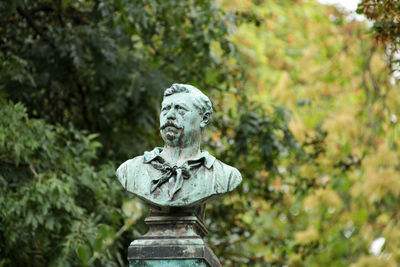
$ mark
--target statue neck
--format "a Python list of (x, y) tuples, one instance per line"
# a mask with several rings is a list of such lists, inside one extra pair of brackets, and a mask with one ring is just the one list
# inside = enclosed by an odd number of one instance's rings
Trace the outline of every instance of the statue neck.
[(186, 147), (172, 146), (165, 144), (163, 150), (160, 154), (166, 161), (172, 164), (179, 166), (181, 166), (186, 162), (191, 159), (199, 158), (200, 154), (200, 142), (196, 143)]

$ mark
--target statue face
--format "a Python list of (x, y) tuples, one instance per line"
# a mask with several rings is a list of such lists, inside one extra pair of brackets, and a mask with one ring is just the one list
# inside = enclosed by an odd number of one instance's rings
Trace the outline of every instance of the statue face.
[(201, 135), (202, 117), (198, 109), (193, 105), (196, 95), (189, 93), (175, 93), (175, 94), (168, 96), (163, 100), (161, 109), (160, 120), (160, 131), (164, 142), (171, 146), (177, 146), (184, 147), (191, 146)]

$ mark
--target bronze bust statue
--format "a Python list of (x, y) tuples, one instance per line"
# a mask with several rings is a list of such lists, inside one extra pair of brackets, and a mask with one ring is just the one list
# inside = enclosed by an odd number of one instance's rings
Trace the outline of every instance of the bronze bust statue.
[(213, 110), (211, 102), (207, 96), (194, 86), (183, 84), (174, 84), (169, 88), (165, 90), (160, 115), (160, 132), (165, 143), (163, 148), (157, 147), (152, 150), (125, 162), (117, 170), (117, 177), (125, 189), (143, 200), (152, 207), (164, 208), (185, 207), (199, 207), (206, 202), (235, 189), (240, 183), (242, 179), (238, 170), (225, 164), (207, 152), (200, 150), (201, 136), (205, 127), (210, 122)]

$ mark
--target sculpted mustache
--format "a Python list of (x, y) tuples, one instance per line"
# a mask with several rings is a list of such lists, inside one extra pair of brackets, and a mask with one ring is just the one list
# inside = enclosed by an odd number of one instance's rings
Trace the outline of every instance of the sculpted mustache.
[(174, 127), (178, 129), (179, 129), (183, 128), (179, 126), (173, 122), (169, 121), (168, 121), (159, 128), (162, 130), (166, 128), (166, 127), (170, 126)]

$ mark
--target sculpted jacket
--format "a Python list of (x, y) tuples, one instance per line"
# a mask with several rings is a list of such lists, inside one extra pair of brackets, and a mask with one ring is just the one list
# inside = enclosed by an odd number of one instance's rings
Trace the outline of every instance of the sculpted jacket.
[(117, 170), (116, 174), (119, 180), (126, 190), (134, 194), (152, 206), (165, 207), (184, 207), (197, 206), (202, 204), (234, 189), (239, 185), (242, 179), (241, 175), (237, 169), (223, 163), (205, 151), (202, 151), (200, 157), (196, 159), (187, 161), (183, 166), (172, 166), (165, 161), (160, 155), (162, 148), (156, 148), (149, 152), (145, 152), (143, 156), (138, 156), (123, 163)]

